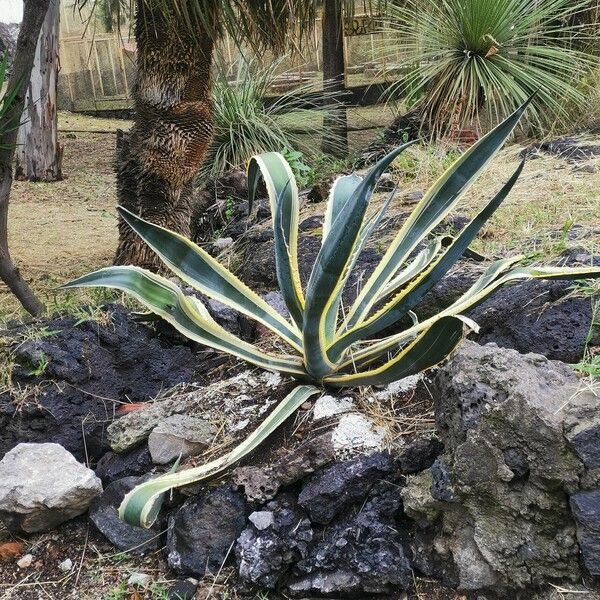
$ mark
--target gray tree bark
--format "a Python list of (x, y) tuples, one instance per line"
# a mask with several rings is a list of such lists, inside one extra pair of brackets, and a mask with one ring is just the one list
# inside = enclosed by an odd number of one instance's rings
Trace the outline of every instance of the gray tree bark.
[(22, 180), (51, 182), (62, 179), (62, 149), (58, 141), (57, 112), (57, 84), (59, 65), (59, 0), (50, 0), (48, 8), (37, 43), (33, 66), (22, 120), (18, 134), (16, 159), (15, 178)]
[(23, 20), (17, 43), (11, 77), (8, 83), (8, 89), (17, 89), (17, 95), (6, 115), (0, 135), (0, 278), (16, 296), (27, 311), (35, 315), (43, 311), (43, 306), (32, 291), (11, 259), (8, 246), (8, 219), (9, 197), (12, 181), (12, 166), (16, 145), (17, 130), (23, 111), (28, 84), (30, 78), (37, 42), (43, 21), (49, 5), (49, 0), (24, 0)]

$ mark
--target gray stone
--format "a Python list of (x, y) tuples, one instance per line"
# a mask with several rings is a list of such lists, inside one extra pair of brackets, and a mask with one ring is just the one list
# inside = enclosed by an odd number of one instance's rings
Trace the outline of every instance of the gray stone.
[(196, 594), (199, 582), (195, 579), (189, 578), (187, 579), (177, 581), (170, 586), (167, 593), (168, 600), (193, 600)]
[(156, 464), (167, 464), (180, 457), (185, 458), (199, 454), (205, 450), (213, 440), (214, 434), (211, 424), (202, 418), (185, 415), (172, 415), (155, 427), (150, 434), (148, 440), (148, 446), (152, 460)]
[(330, 467), (314, 475), (303, 487), (298, 497), (298, 502), (308, 513), (313, 523), (326, 524), (332, 521), (335, 515), (356, 502), (363, 501), (376, 481), (392, 476), (394, 469), (394, 462), (388, 453), (377, 453), (334, 464)]
[(436, 422), (446, 450), (429, 470), (409, 479), (403, 492), (406, 512), (417, 519), (420, 526), (430, 532), (429, 565), (447, 563), (446, 572), (456, 578), (445, 583), (467, 590), (491, 589), (501, 591), (520, 589), (543, 584), (549, 580), (577, 581), (581, 576), (575, 526), (567, 498), (578, 490), (585, 467), (565, 436), (587, 415), (591, 415), (598, 402), (593, 395), (579, 389), (580, 380), (568, 366), (533, 354), (522, 355), (515, 351), (498, 348), (495, 344), (481, 345), (465, 341), (451, 361), (438, 372), (433, 382), (433, 392), (436, 399)]
[(10, 530), (30, 533), (49, 530), (64, 522), (85, 512), (94, 498), (102, 492), (101, 480), (89, 469), (77, 461), (72, 454), (59, 445), (52, 443), (35, 444), (31, 443), (21, 443), (7, 453), (0, 462), (0, 518)]
[(225, 418), (229, 429), (234, 428), (237, 423), (248, 416), (247, 412), (240, 411), (240, 404), (242, 400), (246, 402), (257, 396), (257, 390), (264, 395), (257, 397), (257, 410), (262, 407), (266, 411), (270, 405), (270, 390), (277, 388), (281, 382), (281, 377), (278, 373), (244, 371), (228, 379), (222, 379), (212, 384), (195, 388), (191, 386), (183, 393), (179, 388), (176, 395), (152, 402), (140, 409), (129, 413), (112, 422), (107, 428), (108, 439), (113, 451), (120, 454), (127, 452), (143, 443), (155, 427), (172, 415), (183, 414), (208, 420)]
[(119, 518), (118, 509), (126, 493), (145, 480), (145, 477), (127, 477), (109, 484), (102, 494), (94, 499), (90, 507), (89, 518), (99, 531), (117, 548), (122, 551), (134, 554), (142, 554), (150, 550), (156, 550), (159, 546), (160, 530), (157, 525), (150, 529), (146, 529), (129, 525)]
[(414, 190), (416, 191), (409, 192), (402, 197), (403, 201), (409, 204), (415, 204), (421, 200), (424, 196), (424, 190)]
[(332, 432), (332, 440), (335, 451), (340, 455), (349, 455), (382, 450), (384, 446), (386, 431), (382, 426), (375, 425), (372, 421), (363, 415), (358, 413), (349, 413), (342, 416), (338, 424)]
[(272, 511), (256, 511), (251, 514), (248, 519), (254, 526), (257, 530), (261, 531), (267, 529), (274, 521), (274, 517)]
[(118, 454), (109, 451), (99, 460), (95, 470), (96, 475), (101, 479), (104, 486), (108, 485), (114, 481), (132, 476), (142, 476), (152, 469), (152, 460), (146, 444), (124, 454)]
[(222, 486), (201, 497), (193, 497), (187, 500), (169, 519), (167, 538), (168, 564), (178, 573), (202, 577), (207, 573), (216, 574), (228, 558), (233, 557), (234, 543), (246, 525), (246, 505), (241, 494), (234, 492), (227, 486)]
[(218, 239), (214, 241), (212, 245), (215, 251), (219, 253), (228, 248), (233, 244), (233, 238), (229, 237), (218, 238)]

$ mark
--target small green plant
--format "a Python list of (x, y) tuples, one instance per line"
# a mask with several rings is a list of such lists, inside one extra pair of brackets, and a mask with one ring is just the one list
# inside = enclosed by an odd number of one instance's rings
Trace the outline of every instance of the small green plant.
[(232, 195), (227, 195), (225, 203), (225, 212), (224, 216), (225, 218), (225, 222), (228, 223), (234, 218), (235, 201)]
[(289, 165), (293, 173), (298, 184), (302, 187), (308, 185), (311, 180), (314, 173), (312, 168), (304, 162), (304, 154), (299, 151), (284, 147), (282, 154)]
[[(169, 593), (167, 587), (162, 584), (158, 583), (153, 583), (149, 589), (151, 596), (152, 600), (170, 600)], [(177, 597), (174, 599), (177, 600)]]
[[(260, 178), (264, 179), (271, 206), (277, 280), (291, 318), (285, 318), (204, 250), (182, 236), (144, 220), (123, 208), (118, 208), (123, 219), (153, 249), (169, 269), (186, 284), (261, 323), (287, 347), (287, 353), (270, 353), (233, 335), (214, 321), (199, 298), (187, 295), (172, 281), (140, 268), (124, 266), (106, 268), (84, 276), (64, 286), (68, 287), (107, 286), (125, 291), (191, 339), (259, 366), (294, 378), (301, 383), (271, 413), (248, 438), (228, 454), (199, 467), (162, 476), (141, 484), (125, 496), (119, 515), (131, 524), (147, 526), (155, 520), (165, 491), (195, 482), (220, 472), (256, 448), (300, 406), (324, 386), (341, 388), (384, 384), (432, 368), (447, 357), (462, 340), (465, 329), (477, 329), (477, 325), (463, 315), (503, 285), (525, 279), (577, 279), (600, 276), (600, 267), (571, 268), (519, 266), (523, 255), (493, 261), (474, 284), (451, 305), (421, 322), (413, 312), (427, 293), (469, 249), (471, 242), (509, 193), (525, 165), (521, 163), (506, 183), (456, 236), (433, 236), (432, 232), (452, 210), (512, 132), (526, 107), (526, 103), (459, 157), (422, 198), (398, 232), (351, 306), (343, 307), (342, 294), (350, 273), (368, 238), (378, 226), (393, 195), (376, 211), (368, 211), (373, 189), (386, 168), (409, 146), (405, 144), (385, 156), (364, 178), (353, 175), (340, 176), (332, 185), (322, 229), (322, 243), (305, 290), (301, 284), (298, 263), (299, 191), (290, 166), (280, 153), (261, 154), (250, 159), (248, 173), (250, 204), (255, 197)], [(413, 324), (382, 337), (382, 332), (407, 321)]]
[(105, 596), (104, 596), (103, 600), (127, 600), (129, 595), (127, 582), (123, 579), (116, 588), (114, 588)]
[(49, 360), (48, 359), (43, 352), (42, 352), (36, 362), (30, 370), (29, 373), (32, 376), (40, 376), (44, 374), (49, 364)]

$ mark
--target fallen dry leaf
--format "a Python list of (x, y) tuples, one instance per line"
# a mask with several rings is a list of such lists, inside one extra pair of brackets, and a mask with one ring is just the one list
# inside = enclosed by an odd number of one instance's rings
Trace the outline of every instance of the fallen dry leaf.
[(24, 551), (24, 544), (20, 542), (8, 542), (0, 544), (0, 562), (4, 562), (13, 560), (22, 555)]

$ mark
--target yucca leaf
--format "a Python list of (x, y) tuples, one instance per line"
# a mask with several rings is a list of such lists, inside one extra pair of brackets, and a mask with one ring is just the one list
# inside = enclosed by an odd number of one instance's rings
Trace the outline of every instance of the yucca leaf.
[(175, 473), (170, 473), (141, 484), (135, 488), (125, 496), (119, 508), (119, 515), (121, 519), (132, 525), (146, 528), (151, 526), (158, 515), (165, 493), (174, 488), (193, 483), (203, 480), (223, 471), (247, 455), (263, 442), (279, 427), (310, 397), (321, 392), (318, 388), (307, 385), (297, 387), (281, 401), (273, 411), (267, 416), (253, 433), (229, 453), (224, 456), (199, 467)]
[(355, 248), (360, 241), (360, 235), (370, 197), (376, 184), (383, 172), (395, 158), (411, 144), (409, 143), (394, 150), (376, 164), (357, 187), (354, 192), (338, 213), (330, 231), (324, 241), (316, 258), (307, 287), (303, 339), (306, 369), (317, 381), (334, 369), (335, 365), (328, 359), (326, 351), (326, 320), (330, 309), (336, 303), (345, 283)]
[(324, 384), (338, 387), (376, 385), (386, 384), (411, 375), (430, 369), (446, 358), (455, 348), (462, 338), (465, 322), (460, 318), (452, 316), (445, 316), (436, 320), (412, 342), (395, 356), (380, 367), (368, 371), (328, 377), (324, 379)]
[(185, 296), (177, 286), (164, 278), (138, 267), (128, 266), (119, 266), (102, 269), (86, 275), (62, 286), (64, 288), (87, 287), (104, 287), (126, 291), (150, 310), (171, 324), (183, 335), (200, 343), (236, 356), (262, 368), (279, 371), (283, 373), (300, 377), (305, 375), (301, 360), (295, 357), (275, 356), (263, 351), (228, 332), (214, 321), (200, 301), (192, 297)]
[(119, 214), (128, 224), (156, 253), (167, 266), (181, 279), (202, 293), (260, 322), (299, 351), (301, 347), (300, 331), (285, 319), (265, 301), (205, 251), (185, 237), (142, 219), (122, 207), (118, 207)]
[(449, 247), (403, 290), (372, 316), (340, 337), (335, 343), (328, 354), (332, 360), (336, 361), (344, 350), (354, 341), (371, 337), (386, 328), (392, 325), (402, 318), (420, 302), (428, 291), (443, 277), (456, 262), (468, 247), (480, 230), (509, 194), (525, 166), (523, 160), (508, 181), (492, 199), (471, 221), (452, 242)]
[(298, 238), (299, 206), (298, 188), (292, 170), (283, 156), (277, 152), (269, 152), (252, 157), (248, 164), (248, 185), (250, 207), (254, 200), (260, 175), (266, 186), (271, 208), (274, 237), (276, 273), (280, 290), (290, 314), (298, 327), (302, 327), (304, 303), (304, 298), (299, 274), (297, 248)]
[(348, 315), (347, 322), (348, 329), (364, 320), (376, 301), (380, 290), (384, 289), (410, 254), (417, 246), (443, 219), (456, 205), (459, 200), (510, 135), (531, 100), (530, 99), (495, 128), (483, 137), (460, 157), (438, 180), (424, 196), (400, 230), (377, 267), (359, 294)]

